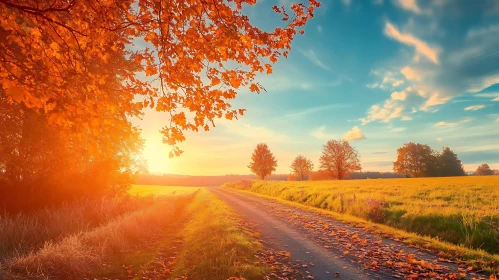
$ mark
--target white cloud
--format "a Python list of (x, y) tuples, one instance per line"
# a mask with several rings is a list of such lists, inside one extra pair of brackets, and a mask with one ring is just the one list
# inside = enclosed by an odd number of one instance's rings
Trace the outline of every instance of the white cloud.
[(418, 6), (417, 1), (418, 0), (397, 0), (396, 3), (398, 6), (405, 10), (413, 12), (417, 14), (421, 14), (422, 12), (421, 8)]
[(476, 111), (482, 109), (486, 107), (485, 105), (472, 105), (474, 106), (469, 106), (465, 108), (464, 109), (464, 110), (468, 111), (472, 110), (470, 111)]
[(370, 107), (368, 111), (368, 116), (361, 119), (363, 125), (374, 121), (389, 122), (391, 119), (398, 118), (402, 116), (404, 110), (404, 106), (399, 104), (393, 100), (386, 100), (382, 107), (376, 104)]
[(370, 75), (373, 75), (381, 78), (381, 82), (375, 82), (367, 84), (366, 87), (370, 88), (391, 89), (399, 86), (403, 84), (404, 82), (403, 77), (399, 72), (395, 71), (388, 70), (382, 69), (375, 69), (370, 72)]
[(335, 136), (335, 135), (331, 133), (326, 132), (326, 127), (324, 126), (322, 126), (312, 131), (311, 136), (312, 136), (318, 139), (324, 140), (328, 140), (336, 137)]
[(408, 121), (412, 120), (412, 117), (408, 116), (404, 116), (400, 119), (403, 121)]
[(316, 54), (314, 50), (310, 49), (305, 51), (302, 50), (301, 53), (311, 61), (311, 62), (324, 69), (324, 70), (331, 71), (331, 69), (320, 60)]
[(321, 25), (317, 25), (317, 31), (321, 33), (323, 30)]
[(470, 84), (470, 88), (466, 91), (471, 92), (478, 92), (491, 86), (495, 84), (499, 83), (499, 74), (491, 74), (493, 75), (488, 75), (481, 78), (477, 81)]
[(396, 81), (391, 85), (394, 87), (396, 87), (403, 84), (405, 82), (402, 80), (398, 80)]
[(415, 49), (416, 55), (421, 55), (425, 57), (433, 63), (438, 64), (439, 62), (438, 56), (440, 52), (435, 48), (430, 47), (427, 43), (409, 33), (401, 33), (394, 25), (387, 21), (385, 25), (384, 34), (389, 37), (406, 45), (413, 46)]
[(433, 126), (440, 127), (450, 127), (457, 126), (457, 125), (470, 122), (473, 119), (471, 118), (467, 118), (460, 120), (456, 121), (452, 121), (448, 122), (449, 121), (443, 121), (439, 122)]
[(476, 94), (473, 96), (480, 97), (484, 97), (488, 98), (493, 97), (499, 97), (499, 92), (492, 92), (488, 93), (484, 93)]
[(430, 94), (428, 99), (426, 100), (424, 104), (420, 109), (424, 111), (428, 111), (430, 107), (438, 105), (445, 104), (451, 97), (440, 94), (442, 93), (436, 92), (432, 92), (434, 93)]
[(366, 139), (366, 137), (363, 133), (358, 126), (355, 126), (343, 136), (343, 139), (350, 141), (362, 140)]
[(499, 97), (496, 98), (491, 101), (499, 101)]
[(391, 95), (392, 99), (395, 100), (406, 100), (407, 96), (407, 93), (404, 91), (400, 91), (402, 92), (393, 92)]
[(399, 71), (404, 75), (407, 80), (416, 81), (420, 81), (422, 78), (422, 73), (421, 73), (415, 69), (412, 68), (408, 66), (406, 66)]

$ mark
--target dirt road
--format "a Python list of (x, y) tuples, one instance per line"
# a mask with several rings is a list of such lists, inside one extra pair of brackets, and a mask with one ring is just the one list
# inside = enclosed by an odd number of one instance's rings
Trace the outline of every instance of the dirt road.
[(431, 252), (420, 250), (398, 241), (388, 238), (384, 238), (373, 232), (337, 221), (328, 216), (309, 211), (288, 206), (273, 200), (229, 190), (218, 188), (211, 188), (212, 191), (237, 211), (246, 219), (253, 224), (260, 233), (264, 246), (272, 249), (290, 252), (292, 261), (298, 261), (302, 264), (300, 269), (304, 279), (458, 279), (489, 279), (468, 270), (465, 264), (459, 264), (450, 259), (435, 255)]

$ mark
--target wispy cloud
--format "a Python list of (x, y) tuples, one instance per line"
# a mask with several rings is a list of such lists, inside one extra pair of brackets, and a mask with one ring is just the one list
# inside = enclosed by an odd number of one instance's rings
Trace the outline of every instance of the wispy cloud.
[(415, 69), (410, 67), (411, 66), (406, 66), (399, 71), (404, 75), (407, 80), (414, 81), (419, 81), (422, 79), (423, 75), (423, 74)]
[(471, 122), (472, 120), (472, 118), (466, 118), (461, 120), (455, 121), (442, 121), (435, 124), (434, 126), (439, 127), (451, 127), (466, 123)]
[(328, 140), (336, 137), (335, 136), (335, 135), (326, 131), (326, 127), (324, 126), (322, 126), (312, 131), (311, 136), (312, 136), (318, 139), (324, 140)]
[(499, 101), (499, 97), (496, 98), (491, 101)]
[(321, 25), (317, 25), (317, 31), (321, 33), (323, 30)]
[(345, 108), (351, 107), (351, 105), (349, 104), (330, 104), (332, 105), (327, 105), (312, 107), (306, 108), (301, 110), (297, 112), (284, 115), (284, 117), (300, 117), (324, 111), (330, 111)]
[(435, 48), (430, 47), (429, 44), (409, 33), (401, 33), (394, 25), (387, 21), (385, 25), (384, 34), (389, 37), (406, 45), (414, 47), (416, 54), (424, 56), (432, 62), (438, 65), (439, 61), (438, 57), (439, 51)]
[(472, 105), (474, 106), (469, 106), (464, 108), (464, 110), (469, 111), (476, 111), (482, 109), (486, 107), (485, 105)]
[(391, 95), (392, 99), (397, 100), (406, 100), (407, 96), (407, 93), (404, 91), (400, 91), (402, 92), (393, 92)]
[(329, 71), (331, 71), (331, 69), (319, 59), (314, 50), (310, 49), (308, 50), (301, 50), (301, 53), (313, 63), (323, 69)]
[(382, 107), (378, 104), (372, 105), (368, 111), (367, 117), (361, 119), (363, 125), (367, 124), (371, 122), (376, 121), (388, 122), (394, 118), (398, 118), (402, 116), (404, 111), (404, 106), (399, 104), (393, 100), (386, 100)]
[(418, 14), (424, 13), (423, 12), (423, 11), (419, 6), (417, 3), (417, 0), (397, 0), (395, 3), (401, 8), (408, 11)]
[(438, 143), (439, 142), (442, 142), (444, 140), (441, 138), (437, 138)]
[(257, 126), (246, 123), (239, 121), (222, 121), (221, 123), (224, 127), (226, 133), (239, 136), (246, 140), (254, 140), (266, 142), (283, 142), (289, 140), (289, 138), (281, 133), (275, 131), (263, 126)]
[(362, 132), (358, 126), (355, 126), (343, 136), (343, 140), (344, 139), (348, 141), (355, 141), (362, 140), (366, 139), (366, 137), (363, 132)]
[(403, 77), (402, 76), (399, 72), (390, 70), (382, 69), (375, 69), (370, 72), (370, 75), (373, 76), (379, 77), (381, 79), (379, 82), (375, 82), (367, 84), (366, 87), (370, 88), (391, 89), (398, 87), (404, 83)]
[(381, 0), (372, 0), (372, 3), (375, 5), (383, 5), (383, 2), (385, 1)]
[(482, 93), (476, 94), (473, 96), (479, 97), (483, 97), (487, 98), (494, 97), (499, 97), (499, 92), (491, 92), (487, 93)]

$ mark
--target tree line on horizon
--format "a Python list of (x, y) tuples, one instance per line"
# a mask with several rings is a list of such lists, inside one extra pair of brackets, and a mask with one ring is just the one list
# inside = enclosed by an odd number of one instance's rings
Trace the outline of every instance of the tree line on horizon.
[[(319, 159), (319, 166), (318, 170), (314, 171), (314, 164), (310, 159), (302, 155), (298, 155), (293, 161), (290, 167), (291, 171), (288, 177), (288, 181), (301, 180), (341, 180), (348, 179), (353, 171), (361, 171), (360, 159), (358, 151), (350, 145), (349, 141), (343, 140), (330, 140), (323, 147), (322, 154)], [(408, 178), (411, 177), (438, 177), (461, 176), (467, 175), (460, 160), (455, 152), (448, 147), (444, 147), (442, 151), (438, 152), (432, 149), (429, 145), (410, 142), (397, 149), (397, 158), (393, 165), (394, 172)], [(270, 175), (277, 169), (277, 160), (266, 143), (260, 143), (254, 148), (248, 168), (261, 180)], [(477, 175), (493, 175), (494, 173), (487, 164), (481, 164), (474, 173)]]

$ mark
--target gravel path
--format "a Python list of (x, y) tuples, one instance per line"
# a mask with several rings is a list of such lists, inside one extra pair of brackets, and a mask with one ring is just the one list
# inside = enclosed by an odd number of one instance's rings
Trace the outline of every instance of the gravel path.
[(465, 266), (443, 256), (438, 256), (429, 251), (424, 251), (396, 240), (382, 237), (378, 234), (362, 228), (340, 222), (328, 216), (282, 204), (276, 201), (222, 188), (210, 188), (210, 190), (231, 206), (253, 225), (260, 233), (264, 246), (274, 250), (289, 252), (291, 260), (300, 262), (303, 279), (489, 279), (470, 270)]

